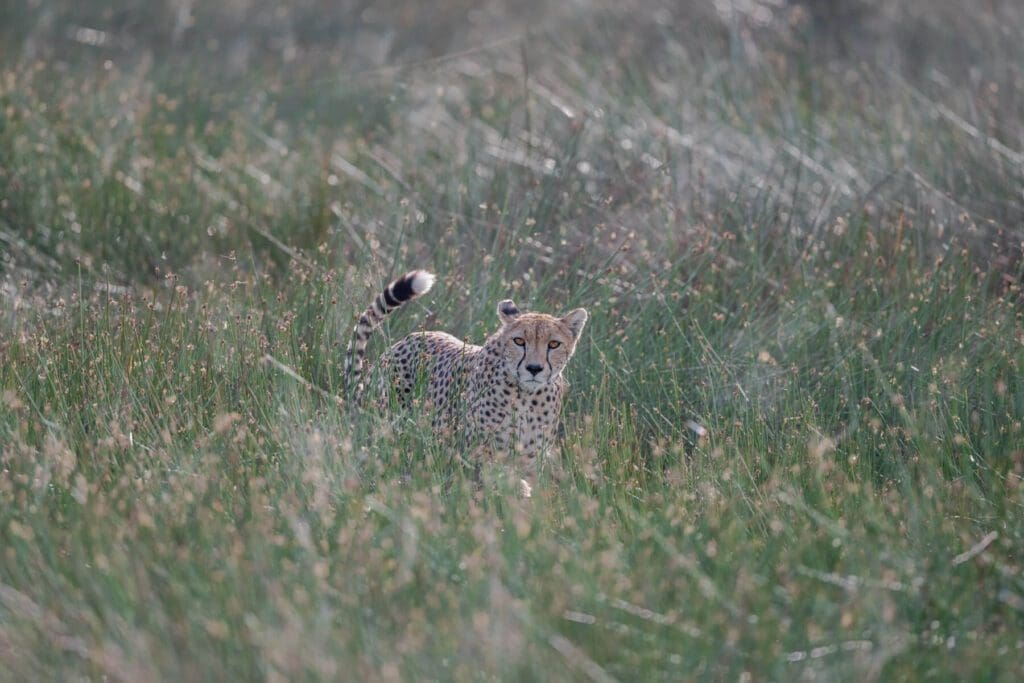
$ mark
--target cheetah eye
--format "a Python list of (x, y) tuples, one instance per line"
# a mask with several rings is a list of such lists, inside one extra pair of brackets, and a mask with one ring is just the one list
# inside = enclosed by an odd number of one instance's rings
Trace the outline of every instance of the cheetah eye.
[(552, 340), (553, 341), (549, 341), (548, 346), (549, 349), (555, 349), (561, 346), (561, 342), (560, 341)]
[(526, 345), (525, 339), (524, 339), (520, 337), (514, 337), (512, 341), (518, 346), (522, 347)]

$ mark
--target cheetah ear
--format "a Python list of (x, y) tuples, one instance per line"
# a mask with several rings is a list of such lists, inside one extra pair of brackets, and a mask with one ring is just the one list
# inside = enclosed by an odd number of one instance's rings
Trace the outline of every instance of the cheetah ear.
[(574, 339), (579, 339), (584, 326), (588, 319), (588, 314), (586, 310), (582, 308), (578, 308), (573, 310), (566, 315), (561, 320), (570, 330), (573, 335)]
[(504, 323), (510, 323), (521, 314), (521, 312), (512, 300), (503, 300), (497, 304), (497, 313), (500, 319)]

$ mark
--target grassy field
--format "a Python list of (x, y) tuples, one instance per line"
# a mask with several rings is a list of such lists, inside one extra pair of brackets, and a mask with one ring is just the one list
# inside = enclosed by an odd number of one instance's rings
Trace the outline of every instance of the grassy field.
[[(385, 10), (353, 2), (14, 1), (0, 9), (0, 680), (1020, 680), (1024, 673), (1024, 295), (1024, 8), (1010, 0), (967, 6), (954, 0), (761, 2), (395, 3)], [(480, 484), (416, 413), (385, 414), (340, 403), (343, 351), (356, 315), (390, 277), (416, 266), (441, 275), (431, 294), (391, 319), (370, 350), (417, 328), (442, 329), (479, 341), (497, 326), (494, 303), (509, 296), (528, 309), (560, 314), (583, 305), (592, 315), (571, 365), (562, 471), (523, 500), (502, 480)]]

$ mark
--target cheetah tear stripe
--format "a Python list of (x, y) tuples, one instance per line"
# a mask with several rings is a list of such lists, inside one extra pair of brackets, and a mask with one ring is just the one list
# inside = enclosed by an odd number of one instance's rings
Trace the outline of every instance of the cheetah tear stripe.
[(346, 350), (345, 375), (348, 390), (358, 389), (367, 343), (374, 329), (376, 329), (387, 315), (403, 304), (428, 292), (435, 282), (435, 275), (423, 270), (415, 270), (405, 274), (389, 284), (374, 300), (372, 304), (363, 312), (354, 328), (352, 338)]

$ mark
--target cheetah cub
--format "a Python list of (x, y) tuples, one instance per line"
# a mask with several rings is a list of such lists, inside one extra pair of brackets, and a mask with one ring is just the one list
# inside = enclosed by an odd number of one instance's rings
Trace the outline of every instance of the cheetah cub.
[[(569, 386), (562, 374), (573, 353), (589, 315), (584, 308), (574, 309), (563, 317), (521, 312), (512, 300), (503, 300), (496, 305), (501, 327), (480, 346), (464, 342), (442, 331), (414, 332), (395, 344), (380, 358), (384, 381), (390, 381), (402, 404), (410, 406), (416, 386), (425, 386), (426, 397), (436, 413), (435, 424), (465, 433), (481, 453), (490, 447), (518, 455), (518, 463), (528, 473), (535, 471), (537, 455), (542, 455), (555, 440), (563, 398)], [(436, 276), (423, 270), (414, 270), (390, 283), (360, 317), (347, 350), (345, 371), (347, 386), (360, 393), (363, 361), (368, 339), (387, 314), (431, 289)], [(521, 481), (520, 490), (529, 496), (529, 485)]]

